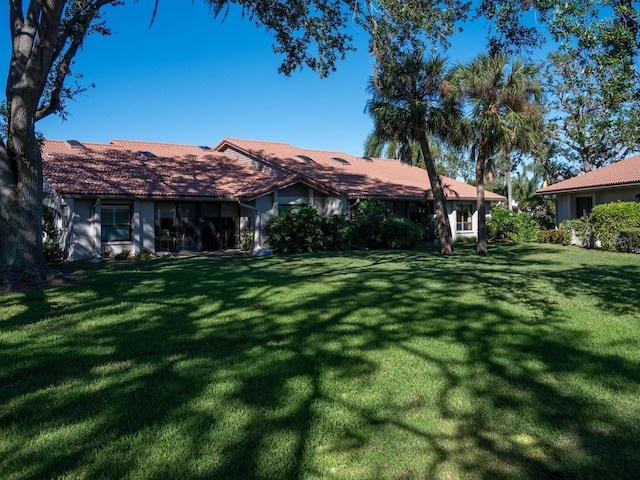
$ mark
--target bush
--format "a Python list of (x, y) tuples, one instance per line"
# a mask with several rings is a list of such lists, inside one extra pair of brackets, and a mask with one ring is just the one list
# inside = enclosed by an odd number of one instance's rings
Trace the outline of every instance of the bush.
[(280, 213), (266, 222), (265, 229), (269, 246), (277, 253), (298, 253), (320, 251), (325, 249), (325, 242), (323, 228), (326, 220), (319, 214), (314, 206), (307, 204), (302, 204), (296, 209), (291, 209)]
[(620, 252), (633, 253), (640, 254), (640, 228), (629, 229), (621, 230), (618, 234), (615, 239), (615, 247), (616, 251)]
[(596, 205), (592, 210), (589, 220), (593, 234), (600, 242), (603, 250), (616, 251), (616, 237), (624, 230), (640, 228), (640, 203), (634, 202), (616, 202), (606, 204)]
[(536, 241), (538, 229), (538, 225), (535, 219), (530, 215), (526, 213), (522, 213), (518, 214), (505, 208), (494, 208), (491, 213), (491, 217), (487, 220), (487, 231), (489, 239), (496, 240), (509, 240), (517, 242), (523, 242)]
[(61, 260), (63, 258), (63, 254), (62, 249), (59, 243), (55, 241), (44, 241), (43, 244), (43, 249), (46, 262), (52, 262)]
[(285, 211), (267, 221), (265, 228), (268, 245), (277, 253), (298, 253), (328, 250), (347, 250), (355, 244), (362, 247), (377, 248), (404, 249), (413, 248), (419, 244), (422, 234), (421, 228), (410, 221), (393, 214), (387, 214), (385, 205), (378, 201), (363, 201), (353, 213), (354, 218), (350, 221), (344, 215), (334, 215), (327, 218), (320, 216), (314, 206), (302, 204), (298, 209)]
[(385, 204), (378, 200), (366, 200), (359, 203), (353, 210), (351, 216), (355, 238), (361, 245), (370, 248), (382, 248), (383, 244), (382, 233), (382, 227), (387, 216), (387, 209)]
[(142, 249), (142, 250), (138, 252), (135, 256), (136, 259), (139, 260), (150, 260), (152, 256), (150, 251), (146, 249)]
[(323, 224), (322, 228), (324, 235), (324, 247), (326, 250), (335, 251), (345, 250), (350, 249), (354, 235), (354, 230), (350, 221), (344, 215), (336, 214), (328, 218), (323, 218)]
[(362, 247), (372, 248), (407, 249), (416, 247), (421, 241), (423, 234), (423, 229), (409, 220), (388, 212), (385, 204), (378, 200), (364, 200), (352, 212), (352, 241)]
[(572, 235), (572, 231), (569, 229), (551, 229), (543, 231), (538, 231), (537, 238), (538, 243), (546, 243), (567, 245), (571, 245)]
[(398, 216), (393, 213), (385, 218), (381, 227), (381, 244), (382, 248), (399, 249), (409, 249), (414, 248), (420, 243), (422, 235), (422, 231), (420, 227), (416, 225), (409, 220)]
[(114, 258), (117, 260), (123, 260), (128, 259), (131, 253), (131, 250), (127, 248), (123, 248), (120, 252), (114, 255)]
[[(583, 247), (593, 248), (593, 236), (591, 233), (589, 220), (587, 217), (583, 217), (579, 219), (564, 220), (566, 221), (561, 222), (559, 226), (561, 230), (567, 230), (572, 233), (571, 238), (574, 234), (581, 243)], [(572, 237), (569, 242), (571, 244)]]

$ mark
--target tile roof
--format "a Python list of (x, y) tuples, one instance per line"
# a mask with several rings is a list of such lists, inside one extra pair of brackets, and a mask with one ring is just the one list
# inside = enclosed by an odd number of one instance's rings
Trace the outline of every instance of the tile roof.
[(563, 193), (578, 190), (584, 190), (599, 189), (608, 187), (640, 184), (640, 155), (636, 155), (609, 165), (540, 189), (535, 193), (543, 194)]
[[(249, 183), (272, 181), (272, 177), (234, 160), (221, 153), (192, 146), (114, 140), (107, 144), (85, 143), (83, 148), (72, 148), (64, 141), (46, 140), (42, 148), (44, 177), (58, 193), (82, 195), (114, 195), (156, 197), (218, 197), (233, 198), (241, 195)], [(146, 157), (137, 152), (150, 152), (156, 157)]]
[[(340, 152), (302, 149), (283, 143), (224, 138), (215, 148), (220, 151), (226, 152), (233, 149), (242, 151), (264, 160), (270, 164), (311, 179), (327, 187), (346, 194), (349, 198), (370, 197), (420, 198), (430, 189), (428, 176), (426, 171), (417, 167), (413, 167), (396, 160), (357, 157)], [(476, 200), (476, 187), (445, 176), (440, 177), (449, 197)], [(490, 192), (486, 192), (486, 199), (492, 201), (504, 201), (506, 197)]]
[[(351, 198), (377, 197), (398, 198), (421, 198), (430, 185), (426, 171), (394, 160), (356, 157), (339, 152), (301, 149), (282, 143), (232, 139), (225, 139), (216, 146), (206, 149), (194, 146), (119, 140), (113, 140), (108, 144), (86, 143), (73, 146), (63, 141), (46, 140), (42, 148), (44, 177), (53, 188), (61, 194), (74, 195), (104, 195), (150, 197), (198, 197), (252, 199), (300, 181), (323, 192), (344, 194)], [(449, 197), (472, 200), (476, 198), (475, 187), (447, 177), (441, 177)], [(491, 201), (506, 200), (501, 196), (487, 191), (486, 198)]]

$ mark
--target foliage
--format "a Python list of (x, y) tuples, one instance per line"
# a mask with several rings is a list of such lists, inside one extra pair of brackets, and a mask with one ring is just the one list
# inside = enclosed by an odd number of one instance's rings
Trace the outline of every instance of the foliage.
[(253, 232), (249, 229), (246, 230), (241, 237), (240, 242), (241, 246), (241, 250), (246, 251), (250, 251), (253, 244)]
[(61, 247), (58, 241), (44, 241), (43, 246), (45, 261), (49, 262), (58, 261), (63, 258), (63, 252)]
[(477, 237), (473, 236), (468, 236), (464, 235), (466, 236), (457, 236), (455, 242), (457, 244), (467, 245), (468, 244), (475, 244), (477, 241)]
[[(480, 55), (467, 64), (457, 67), (452, 76), (458, 95), (467, 100), (469, 113), (466, 119), (469, 131), (467, 141), (471, 148), (471, 155), (476, 165), (477, 209), (482, 212), (485, 207), (484, 197), (486, 176), (491, 169), (491, 163), (499, 153), (510, 155), (513, 151), (532, 152), (537, 145), (542, 124), (541, 87), (537, 77), (537, 67), (520, 59), (511, 60), (506, 54), (494, 53), (490, 55)], [(477, 254), (487, 255), (487, 230), (484, 215), (478, 215), (478, 241)]]
[(135, 258), (138, 260), (142, 260), (144, 261), (149, 260), (153, 257), (150, 251), (146, 249), (143, 249), (136, 253)]
[(323, 218), (324, 249), (330, 251), (339, 251), (351, 249), (354, 237), (354, 232), (352, 224), (346, 216), (339, 214), (335, 214), (327, 218)]
[(286, 210), (280, 213), (266, 222), (265, 229), (268, 244), (276, 253), (299, 253), (320, 251), (324, 250), (324, 238), (325, 234), (323, 230), (325, 220), (317, 211), (315, 207), (309, 204), (303, 204), (298, 207)]
[(566, 245), (570, 245), (572, 238), (572, 231), (569, 229), (561, 229), (555, 229), (541, 230), (537, 231), (537, 241), (540, 243), (546, 243)]
[(385, 203), (378, 200), (366, 200), (359, 203), (352, 211), (352, 224), (353, 238), (357, 245), (373, 249), (377, 248), (406, 249), (414, 248), (420, 243), (423, 233), (422, 228), (408, 220), (388, 211)]
[(640, 254), (640, 228), (634, 228), (630, 229), (623, 229), (616, 235), (614, 243), (615, 243), (615, 250), (619, 252), (623, 252)]
[(413, 164), (412, 143), (420, 146), (421, 156), (428, 174), (430, 190), (434, 202), (441, 253), (449, 256), (453, 251), (453, 238), (446, 208), (446, 200), (440, 178), (436, 169), (432, 146), (434, 137), (444, 140), (450, 140), (456, 131), (457, 122), (461, 115), (460, 105), (456, 96), (451, 94), (445, 57), (436, 56), (426, 59), (421, 49), (400, 52), (392, 50), (384, 55), (376, 55), (376, 74), (371, 80), (369, 89), (372, 96), (367, 105), (367, 110), (374, 122), (373, 136), (379, 141), (395, 142), (399, 145), (398, 154), (400, 160), (409, 164)]
[(640, 148), (640, 114), (636, 106), (635, 93), (640, 87), (631, 88), (624, 92), (617, 92), (623, 97), (614, 102), (607, 99), (613, 93), (603, 87), (602, 78), (592, 73), (597, 68), (589, 62), (587, 67), (581, 57), (573, 52), (564, 54), (557, 53), (551, 54), (545, 77), (548, 91), (552, 93), (549, 97), (548, 109), (553, 112), (548, 119), (548, 129), (550, 138), (555, 141), (562, 156), (568, 163), (583, 172), (588, 172), (624, 158), (631, 152), (636, 151)]
[(131, 250), (128, 248), (123, 248), (121, 251), (114, 255), (115, 260), (124, 260), (129, 258), (131, 254)]
[(383, 248), (397, 249), (411, 249), (417, 247), (421, 240), (422, 234), (421, 228), (407, 219), (398, 216), (394, 214), (390, 214), (385, 218), (381, 228), (381, 238)]
[(110, 257), (113, 253), (113, 250), (109, 247), (105, 247), (101, 252), (101, 257), (104, 259), (106, 259)]
[(636, 202), (614, 202), (610, 203), (597, 205), (592, 209), (589, 219), (593, 235), (599, 240), (603, 250), (616, 251), (616, 236), (623, 230), (640, 227), (640, 203)]
[(382, 202), (378, 200), (364, 200), (356, 205), (356, 207), (352, 209), (351, 218), (356, 241), (369, 248), (381, 248), (383, 244), (382, 231), (382, 227), (388, 214), (386, 205)]
[(402, 249), (414, 248), (421, 241), (422, 229), (408, 220), (387, 212), (385, 203), (375, 200), (364, 200), (353, 210), (351, 221), (342, 215), (336, 215), (326, 218), (320, 215), (314, 206), (307, 204), (300, 205), (299, 208), (287, 210), (268, 220), (265, 226), (268, 244), (276, 253), (299, 253), (332, 250), (346, 250), (354, 247)]
[(594, 240), (590, 228), (590, 223), (588, 217), (580, 217), (582, 218), (563, 221), (558, 227), (562, 230), (567, 230), (572, 232), (584, 247), (593, 247)]
[(496, 240), (509, 240), (517, 242), (529, 242), (537, 240), (538, 225), (535, 219), (530, 215), (526, 213), (516, 213), (505, 208), (497, 208), (492, 208), (491, 215), (487, 222), (487, 231), (489, 239)]

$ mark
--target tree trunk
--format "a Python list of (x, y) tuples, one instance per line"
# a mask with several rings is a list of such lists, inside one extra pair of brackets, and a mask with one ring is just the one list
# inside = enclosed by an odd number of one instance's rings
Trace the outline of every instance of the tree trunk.
[(511, 165), (509, 164), (507, 169), (506, 172), (507, 194), (508, 202), (508, 209), (509, 211), (513, 211), (513, 197), (512, 180)]
[(481, 154), (476, 163), (476, 179), (477, 201), (478, 232), (477, 247), (477, 254), (481, 256), (487, 256), (488, 252), (487, 239), (487, 234), (485, 210), (485, 190), (484, 186), (485, 172), (485, 162)]
[(454, 242), (448, 215), (446, 205), (446, 200), (442, 186), (431, 155), (429, 143), (427, 137), (423, 133), (419, 140), (428, 175), (433, 196), (436, 216), (438, 235), (440, 243), (441, 254), (445, 256), (451, 255), (454, 249), (453, 244)]
[(46, 268), (42, 245), (42, 204), (43, 180), (41, 155), (35, 133), (33, 119), (26, 102), (19, 96), (13, 96), (11, 107), (9, 144), (5, 146), (4, 142), (0, 142), (0, 287), (11, 288), (21, 285), (40, 285), (46, 276)]

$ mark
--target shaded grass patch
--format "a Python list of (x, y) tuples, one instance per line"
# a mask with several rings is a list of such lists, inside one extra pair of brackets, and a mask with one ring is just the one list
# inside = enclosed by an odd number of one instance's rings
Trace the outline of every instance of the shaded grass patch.
[(442, 258), (435, 251), (326, 253), (300, 256), (168, 259), (145, 262), (62, 266), (83, 277), (77, 284), (44, 292), (28, 292), (0, 297), (0, 467), (7, 478), (346, 478), (630, 478), (640, 469), (640, 312), (640, 257), (551, 245), (495, 245), (488, 258), (477, 258), (472, 247), (460, 246), (452, 258)]

